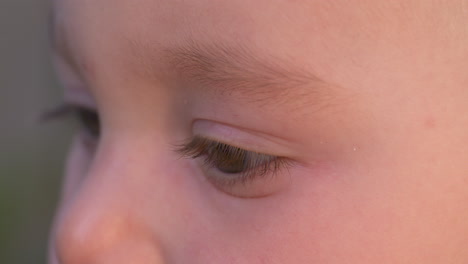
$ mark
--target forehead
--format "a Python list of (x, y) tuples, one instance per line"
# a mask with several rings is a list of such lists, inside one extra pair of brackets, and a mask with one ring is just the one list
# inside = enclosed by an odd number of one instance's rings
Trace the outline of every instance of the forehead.
[[(120, 65), (125, 69), (130, 64), (140, 65), (157, 61), (161, 52), (175, 46), (183, 46), (187, 43), (205, 44), (220, 43), (232, 46), (242, 46), (263, 57), (274, 57), (281, 61), (290, 61), (307, 71), (319, 76), (335, 75), (333, 72), (348, 72), (350, 67), (356, 67), (356, 61), (374, 61), (377, 53), (383, 61), (386, 56), (392, 56), (387, 47), (403, 46), (414, 38), (414, 30), (421, 30), (414, 26), (422, 21), (416, 17), (424, 17), (417, 12), (426, 12), (424, 8), (418, 8), (423, 0), (394, 1), (346, 0), (329, 1), (281, 0), (231, 0), (227, 1), (211, 0), (130, 0), (56, 0), (56, 18), (60, 39), (66, 39), (68, 48), (77, 58), (87, 64), (81, 68), (104, 69), (111, 65)], [(334, 76), (332, 82), (339, 83), (341, 76)], [(151, 52), (152, 62), (141, 62), (147, 58)], [(131, 61), (124, 58), (139, 58)]]
[(254, 0), (232, 0), (228, 1), (206, 0), (183, 1), (179, 0), (137, 0), (133, 1), (117, 0), (85, 1), (81, 0), (58, 0), (56, 3), (59, 23), (65, 26), (73, 39), (96, 40), (107, 37), (122, 38), (136, 42), (149, 42), (152, 46), (159, 45), (163, 46), (188, 40), (205, 41), (214, 40), (234, 43), (241, 42), (267, 51), (271, 49), (279, 53), (293, 53), (304, 54), (304, 48), (308, 51), (326, 48), (335, 42), (342, 46), (355, 45), (344, 41), (358, 41), (363, 37), (377, 37), (399, 13), (397, 9), (403, 8), (398, 4), (390, 4), (385, 1), (365, 1), (361, 0), (349, 1)]

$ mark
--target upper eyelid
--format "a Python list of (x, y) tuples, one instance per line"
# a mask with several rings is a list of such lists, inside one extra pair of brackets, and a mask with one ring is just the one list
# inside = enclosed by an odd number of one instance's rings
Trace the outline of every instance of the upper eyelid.
[(94, 98), (86, 89), (81, 87), (74, 86), (66, 89), (65, 90), (63, 102), (64, 104), (68, 104), (88, 109), (97, 111), (98, 109), (97, 104)]
[(237, 147), (243, 148), (247, 150), (259, 153), (266, 153), (277, 156), (289, 157), (294, 156), (295, 153), (291, 151), (291, 145), (296, 145), (297, 143), (291, 138), (284, 138), (280, 136), (285, 133), (276, 133), (270, 134), (271, 130), (267, 129), (260, 129), (248, 125), (242, 126), (238, 123), (224, 122), (228, 120), (197, 119), (196, 118), (193, 122), (191, 127), (194, 135), (198, 135)]

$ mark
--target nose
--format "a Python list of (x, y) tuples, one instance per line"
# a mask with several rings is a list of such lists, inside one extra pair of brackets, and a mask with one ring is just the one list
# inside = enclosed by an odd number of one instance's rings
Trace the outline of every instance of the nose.
[(54, 246), (58, 263), (63, 264), (95, 264), (105, 264), (109, 263), (116, 264), (124, 263), (147, 264), (154, 264), (165, 263), (161, 246), (155, 234), (144, 223), (142, 217), (137, 216), (134, 203), (132, 207), (128, 200), (132, 197), (127, 195), (122, 188), (116, 188), (102, 185), (97, 182), (85, 183), (72, 201), (68, 201), (59, 217), (55, 232)]
[(165, 263), (162, 257), (162, 253), (160, 247), (155, 239), (139, 230), (120, 216), (116, 211), (103, 213), (98, 216), (94, 215), (80, 216), (78, 219), (75, 215), (62, 224), (57, 233), (56, 242), (56, 252), (59, 263), (63, 264), (94, 263), (104, 264), (111, 263), (115, 264), (126, 263), (144, 264), (149, 263), (154, 264)]

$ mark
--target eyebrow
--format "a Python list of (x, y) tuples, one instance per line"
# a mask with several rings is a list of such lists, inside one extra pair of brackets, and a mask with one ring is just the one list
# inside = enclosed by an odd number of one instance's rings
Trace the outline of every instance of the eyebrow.
[[(157, 61), (169, 69), (179, 77), (204, 89), (210, 89), (222, 95), (235, 96), (262, 104), (262, 103), (289, 104), (296, 108), (305, 103), (319, 102), (325, 96), (329, 96), (331, 85), (308, 70), (301, 69), (290, 61), (281, 60), (273, 56), (266, 56), (254, 51), (246, 46), (219, 43), (201, 44), (194, 41), (188, 41), (180, 45), (174, 45), (165, 49), (155, 58), (147, 57), (138, 59)], [(143, 65), (151, 65), (151, 63), (143, 63)], [(148, 69), (150, 72), (155, 69)], [(142, 47), (132, 47), (137, 49)]]
[[(218, 42), (207, 44), (202, 44), (193, 40), (164, 49), (156, 56), (147, 56), (152, 53), (152, 49), (147, 49), (147, 45), (138, 45), (139, 41), (128, 40), (132, 55), (138, 57), (139, 66), (147, 67), (146, 72), (156, 72), (163, 67), (171, 70), (178, 76), (191, 83), (195, 82), (199, 87), (212, 90), (222, 95), (235, 96), (262, 105), (273, 103), (277, 105), (288, 104), (295, 110), (306, 104), (313, 104), (318, 108), (323, 108), (324, 104), (328, 104), (333, 85), (329, 84), (310, 71), (299, 67), (291, 62), (294, 58), (285, 59), (281, 60), (273, 56), (262, 55), (246, 46), (239, 44), (235, 45)], [(58, 53), (79, 75), (85, 78), (86, 74), (76, 62), (68, 42), (65, 29), (61, 26), (56, 26), (55, 17), (52, 10), (49, 21), (49, 32), (52, 49)], [(153, 67), (155, 61), (167, 65), (160, 65)]]

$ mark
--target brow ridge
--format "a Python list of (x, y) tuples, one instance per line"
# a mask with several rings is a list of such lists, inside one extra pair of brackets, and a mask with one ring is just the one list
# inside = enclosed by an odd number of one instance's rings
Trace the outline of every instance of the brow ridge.
[(304, 100), (308, 94), (315, 93), (316, 98), (320, 90), (326, 86), (326, 82), (310, 72), (298, 69), (289, 62), (282, 61), (272, 56), (266, 58), (262, 57), (241, 45), (235, 47), (231, 45), (215, 44), (203, 46), (192, 42), (188, 45), (180, 46), (174, 46), (164, 51), (164, 60), (184, 78), (196, 81), (203, 86), (214, 87), (222, 94), (235, 95), (240, 95), (260, 101), (282, 103), (292, 102), (297, 104)]

